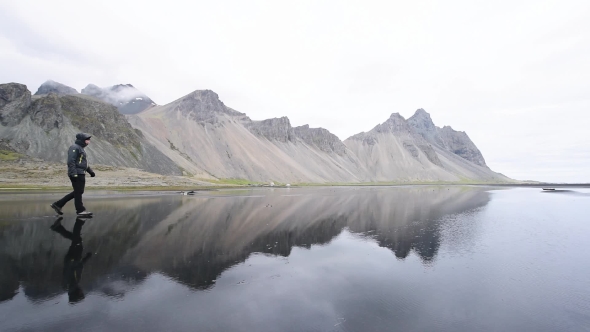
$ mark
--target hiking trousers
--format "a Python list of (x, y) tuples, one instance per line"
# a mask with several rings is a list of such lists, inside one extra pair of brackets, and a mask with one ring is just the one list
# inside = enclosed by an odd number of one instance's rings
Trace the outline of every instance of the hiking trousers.
[(78, 213), (82, 212), (86, 210), (83, 204), (82, 200), (82, 196), (84, 192), (85, 184), (85, 175), (79, 175), (76, 177), (70, 177), (71, 183), (72, 183), (73, 191), (66, 195), (61, 199), (55, 203), (58, 207), (63, 208), (68, 201), (74, 199), (76, 211)]

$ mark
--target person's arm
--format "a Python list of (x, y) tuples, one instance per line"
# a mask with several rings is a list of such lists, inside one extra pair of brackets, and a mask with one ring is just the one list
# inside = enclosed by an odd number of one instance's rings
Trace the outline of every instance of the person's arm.
[(90, 177), (95, 177), (95, 173), (90, 166), (88, 166), (86, 171), (92, 176)]
[(78, 157), (79, 159), (80, 152), (78, 148), (76, 147), (71, 147), (68, 151), (68, 157), (67, 161), (68, 171), (68, 176), (71, 177), (77, 177), (76, 164)]

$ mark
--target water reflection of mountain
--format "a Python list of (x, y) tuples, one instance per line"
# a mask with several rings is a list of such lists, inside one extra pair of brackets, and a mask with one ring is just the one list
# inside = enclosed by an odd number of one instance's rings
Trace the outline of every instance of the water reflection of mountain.
[[(154, 272), (163, 273), (190, 287), (200, 289), (210, 287), (224, 270), (247, 259), (250, 254), (257, 252), (288, 257), (293, 247), (309, 248), (313, 245), (328, 243), (345, 228), (354, 233), (361, 233), (394, 252), (396, 257), (403, 259), (413, 251), (425, 262), (433, 262), (440, 245), (440, 221), (443, 216), (484, 206), (490, 200), (487, 192), (477, 188), (451, 187), (412, 187), (408, 188), (337, 188), (254, 191), (254, 196), (169, 196), (93, 201), (93, 208), (98, 215), (84, 227), (85, 247), (97, 253), (86, 268), (83, 282), (86, 292), (97, 291), (110, 296), (119, 296)], [(60, 293), (60, 259), (68, 248), (52, 237), (48, 228), (50, 222), (24, 221), (11, 224), (0, 229), (0, 262), (7, 268), (0, 278), (1, 300), (12, 298), (20, 285), (28, 297), (34, 300), (50, 298)]]
[(318, 220), (307, 228), (299, 230), (277, 230), (252, 239), (252, 243), (248, 244), (240, 250), (227, 250), (219, 247), (207, 246), (200, 248), (196, 244), (195, 251), (182, 259), (171, 257), (174, 251), (166, 253), (164, 260), (159, 267), (142, 265), (138, 259), (138, 264), (149, 270), (161, 270), (179, 282), (198, 289), (208, 289), (222, 272), (233, 265), (244, 261), (253, 253), (261, 253), (278, 256), (288, 257), (293, 247), (304, 247), (309, 248), (313, 245), (327, 244), (346, 227), (345, 218)]

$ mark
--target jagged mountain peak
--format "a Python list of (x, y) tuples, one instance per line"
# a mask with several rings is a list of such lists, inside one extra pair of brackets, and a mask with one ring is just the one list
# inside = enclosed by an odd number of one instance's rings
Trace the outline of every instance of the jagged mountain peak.
[(166, 105), (162, 106), (162, 110), (166, 112), (178, 112), (187, 118), (200, 123), (218, 124), (220, 120), (219, 117), (225, 114), (232, 116), (241, 116), (243, 120), (247, 122), (251, 120), (245, 116), (245, 115), (226, 106), (219, 98), (218, 94), (211, 90), (196, 90)]
[(184, 98), (191, 96), (205, 96), (213, 98), (219, 99), (219, 97), (217, 93), (212, 90), (208, 89), (204, 89), (202, 90), (196, 90), (190, 93), (183, 97)]
[(38, 89), (35, 95), (42, 95), (51, 93), (55, 93), (59, 95), (71, 95), (78, 94), (77, 90), (73, 88), (58, 82), (52, 80), (48, 80), (42, 84)]
[(86, 84), (86, 87), (81, 90), (83, 91), (87, 89), (100, 89), (100, 87), (91, 83), (90, 82), (87, 86)]
[(425, 109), (420, 108), (415, 111), (415, 113), (407, 120), (413, 119), (426, 120), (430, 122), (433, 122), (429, 113), (424, 110)]
[(287, 116), (282, 116), (284, 117), (267, 119), (260, 121), (252, 121), (245, 126), (255, 135), (264, 137), (270, 141), (276, 141), (285, 142), (294, 141), (295, 135), (294, 130), (290, 123), (290, 121)]
[(228, 109), (225, 105), (219, 98), (218, 94), (211, 90), (196, 90), (178, 99), (172, 103), (175, 107), (173, 109), (184, 112), (205, 113), (225, 113)]
[(322, 128), (312, 128), (307, 124), (293, 128), (294, 130), (295, 136), (304, 141), (307, 145), (315, 146), (322, 151), (329, 153), (333, 152), (341, 156), (346, 154), (346, 147), (342, 141), (335, 135), (330, 132), (326, 129)]
[(97, 94), (101, 94), (113, 99), (122, 100), (130, 100), (137, 97), (147, 97), (145, 94), (130, 84), (119, 84), (107, 87), (102, 88), (96, 85), (92, 84), (87, 84), (86, 88), (82, 89), (82, 94), (92, 95)]
[(218, 94), (211, 90), (196, 90), (176, 100), (174, 103), (188, 107), (209, 108), (215, 111), (221, 111), (226, 107), (219, 97)]
[(17, 83), (9, 83), (5, 84), (0, 84), (0, 124), (3, 126), (9, 126), (11, 127), (19, 123), (22, 119), (28, 115), (28, 109), (31, 104), (31, 94), (25, 85)]
[(408, 123), (415, 129), (420, 133), (424, 135), (427, 132), (432, 132), (436, 131), (436, 127), (430, 116), (430, 114), (421, 108), (415, 111), (413, 116), (408, 119)]
[(409, 132), (410, 129), (406, 120), (403, 116), (396, 112), (397, 113), (392, 113), (388, 120), (383, 123), (378, 125), (372, 130), (368, 133), (378, 132), (377, 133), (405, 132)]
[(401, 115), (397, 112), (396, 113), (392, 113), (388, 119), (383, 123), (383, 125), (388, 124), (396, 126), (407, 124), (407, 120)]
[(400, 119), (400, 118), (405, 120), (406, 119), (402, 117), (404, 116), (401, 116), (399, 112), (395, 112), (390, 115), (389, 119)]
[(130, 89), (135, 89), (135, 87), (133, 85), (129, 84), (118, 84), (111, 87), (111, 90), (116, 91), (120, 91), (122, 90), (132, 88)]
[(420, 108), (415, 111), (414, 116), (426, 116), (430, 117), (430, 114), (423, 109), (424, 108)]
[(148, 96), (130, 84), (118, 84), (113, 86), (102, 88), (92, 84), (88, 84), (85, 88), (81, 90), (81, 94), (89, 95), (104, 101), (118, 108), (119, 111), (124, 114), (135, 114), (156, 105)]
[(434, 145), (461, 157), (479, 166), (487, 167), (484, 159), (481, 153), (465, 132), (461, 131), (456, 131), (450, 126), (436, 127), (427, 112), (418, 110), (408, 121), (408, 123), (416, 133), (420, 134), (425, 140)]
[(88, 84), (86, 87), (81, 90), (81, 93), (87, 95), (95, 96), (100, 94), (103, 93), (103, 89), (93, 84)]

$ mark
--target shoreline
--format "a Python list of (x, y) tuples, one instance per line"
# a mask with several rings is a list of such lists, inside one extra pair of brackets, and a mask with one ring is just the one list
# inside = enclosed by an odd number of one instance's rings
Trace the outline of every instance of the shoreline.
[[(172, 192), (195, 191), (195, 192), (225, 190), (238, 189), (274, 189), (328, 187), (395, 187), (418, 186), (465, 186), (488, 187), (517, 188), (590, 188), (590, 184), (554, 184), (550, 183), (536, 184), (529, 184), (481, 183), (385, 183), (381, 184), (377, 183), (354, 183), (352, 184), (307, 184), (301, 185), (295, 184), (291, 186), (278, 185), (274, 186), (262, 185), (212, 185), (190, 186), (155, 186), (151, 185), (141, 186), (86, 186), (85, 191), (126, 191), (130, 192), (137, 191), (155, 191)], [(0, 193), (19, 191), (63, 192), (67, 192), (73, 189), (68, 186), (44, 186), (24, 184), (23, 185), (15, 184), (5, 187), (0, 184)]]
[[(206, 179), (184, 176), (164, 175), (146, 172), (139, 169), (123, 167), (99, 165), (92, 165), (98, 175), (94, 178), (87, 176), (85, 189), (89, 191), (102, 190), (133, 191), (198, 191), (224, 189), (264, 188), (324, 187), (399, 186), (485, 186), (508, 187), (581, 187), (590, 188), (590, 183), (585, 184), (573, 183), (572, 184), (516, 181), (512, 183), (481, 182), (465, 180), (453, 182), (439, 181), (396, 181), (352, 183), (296, 183), (286, 184), (270, 180), (264, 183), (242, 179)], [(53, 163), (34, 159), (22, 160), (15, 161), (0, 161), (0, 192), (19, 191), (68, 191), (72, 189), (63, 164)]]

